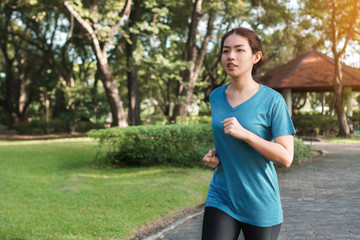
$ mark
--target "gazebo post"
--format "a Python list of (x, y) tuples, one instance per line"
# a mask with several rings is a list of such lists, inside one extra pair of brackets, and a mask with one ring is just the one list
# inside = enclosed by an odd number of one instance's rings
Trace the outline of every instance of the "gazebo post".
[(347, 87), (348, 90), (350, 94), (349, 95), (349, 100), (348, 100), (350, 104), (349, 108), (350, 107), (347, 112), (347, 116), (351, 117), (353, 116), (352, 105), (352, 89), (351, 87)]
[(325, 93), (323, 92), (320, 93), (321, 99), (321, 114), (324, 115), (325, 115)]
[(287, 105), (288, 110), (291, 117), (292, 117), (292, 93), (291, 89), (284, 89), (283, 91), (285, 100)]

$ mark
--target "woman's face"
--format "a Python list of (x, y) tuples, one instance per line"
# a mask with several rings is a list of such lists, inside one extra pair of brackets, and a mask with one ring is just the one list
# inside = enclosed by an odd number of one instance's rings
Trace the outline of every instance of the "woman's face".
[(237, 34), (231, 34), (225, 39), (222, 52), (222, 63), (223, 67), (227, 74), (233, 78), (247, 76), (251, 76), (251, 72), (254, 64), (260, 60), (261, 56), (261, 52), (256, 53), (258, 54), (253, 54), (247, 38)]

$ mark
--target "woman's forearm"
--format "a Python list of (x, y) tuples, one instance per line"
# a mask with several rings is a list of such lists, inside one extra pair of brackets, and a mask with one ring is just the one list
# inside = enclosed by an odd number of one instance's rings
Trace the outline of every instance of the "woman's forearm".
[(289, 167), (293, 161), (294, 147), (293, 135), (288, 135), (280, 136), (274, 139), (274, 142), (268, 141), (260, 137), (241, 126), (235, 117), (225, 119), (222, 123), (224, 124), (224, 130), (225, 134), (229, 134), (236, 138), (237, 138), (246, 142), (262, 155), (264, 157), (269, 160), (280, 164), (286, 167)]
[(247, 135), (243, 140), (251, 146), (264, 157), (269, 160), (280, 164), (286, 167), (290, 166), (293, 160), (294, 151), (293, 148), (293, 136), (289, 135), (281, 136), (275, 139), (275, 142), (268, 141), (264, 139), (249, 131)]

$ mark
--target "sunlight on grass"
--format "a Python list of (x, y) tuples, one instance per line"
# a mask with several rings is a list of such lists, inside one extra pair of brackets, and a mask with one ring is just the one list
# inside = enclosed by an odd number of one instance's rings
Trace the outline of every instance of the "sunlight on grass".
[(0, 140), (0, 146), (22, 145), (33, 144), (44, 144), (51, 143), (70, 142), (96, 142), (94, 139), (86, 137), (77, 138), (68, 138), (58, 139), (40, 140), (22, 140), (12, 141)]
[(8, 142), (0, 142), (0, 239), (24, 239), (28, 240), (43, 239), (124, 239), (134, 236), (134, 231), (170, 213), (189, 207), (197, 206), (205, 201), (207, 191), (212, 174), (211, 170), (167, 167), (133, 168), (114, 169), (110, 168), (99, 169), (95, 167), (93, 163), (96, 154), (97, 142), (90, 139), (63, 139), (59, 140)]
[(358, 134), (353, 134), (352, 133), (351, 138), (339, 138), (335, 137), (327, 138), (323, 138), (324, 141), (336, 143), (345, 143), (360, 144), (360, 135)]
[(126, 172), (119, 170), (116, 171), (121, 172), (122, 172), (121, 175), (117, 174), (110, 175), (110, 173), (106, 174), (108, 175), (90, 174), (85, 174), (81, 173), (77, 175), (78, 177), (93, 178), (102, 178), (106, 179), (111, 178), (116, 178), (118, 179), (123, 178), (134, 177), (147, 176), (156, 174), (169, 172), (168, 168), (163, 168), (165, 169), (142, 169), (144, 170), (135, 169), (135, 171), (129, 171), (131, 172), (126, 171)]

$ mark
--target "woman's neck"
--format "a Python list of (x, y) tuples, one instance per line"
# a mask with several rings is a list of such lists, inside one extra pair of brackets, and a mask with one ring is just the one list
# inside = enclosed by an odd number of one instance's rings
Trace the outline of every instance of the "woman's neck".
[(233, 78), (231, 81), (231, 87), (234, 92), (236, 92), (240, 93), (245, 91), (247, 92), (256, 89), (256, 91), (259, 87), (259, 84), (253, 80), (252, 76), (245, 78)]

